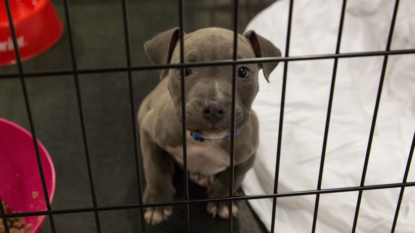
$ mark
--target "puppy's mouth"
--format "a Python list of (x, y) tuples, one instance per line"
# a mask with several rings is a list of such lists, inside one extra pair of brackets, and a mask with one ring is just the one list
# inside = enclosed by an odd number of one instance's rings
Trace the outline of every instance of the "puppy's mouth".
[(198, 130), (197, 130), (192, 133), (195, 133), (205, 138), (222, 138), (229, 134), (229, 130), (222, 130), (216, 129), (210, 128), (212, 129)]
[(204, 139), (212, 140), (225, 139), (223, 138), (227, 137), (227, 134), (217, 135), (208, 135), (210, 134), (206, 135), (202, 134), (203, 135), (199, 135)]
[[(187, 129), (190, 133), (194, 133), (204, 138), (209, 139), (216, 139), (223, 138), (230, 135), (231, 133), (230, 125), (226, 125), (226, 127), (219, 127), (215, 124), (210, 123), (208, 127), (198, 128), (193, 128), (187, 127)], [(240, 119), (237, 119), (235, 123), (236, 127), (234, 132), (238, 132), (240, 129), (239, 124), (244, 120)]]
[[(231, 117), (228, 115), (223, 118), (224, 119), (216, 120), (206, 119), (203, 115), (196, 112), (189, 111), (186, 115), (187, 127), (186, 127), (189, 132), (194, 133), (201, 136), (205, 138), (222, 138), (231, 134)], [(246, 115), (242, 111), (237, 111), (235, 118), (235, 131), (241, 129), (248, 119)]]
[[(204, 130), (195, 132), (188, 131), (192, 137), (193, 136), (196, 140), (202, 140), (200, 141), (207, 140), (220, 140), (231, 137), (230, 131), (217, 131), (207, 130)], [(236, 130), (237, 134), (241, 131), (240, 130)], [(196, 139), (195, 137), (196, 135)]]

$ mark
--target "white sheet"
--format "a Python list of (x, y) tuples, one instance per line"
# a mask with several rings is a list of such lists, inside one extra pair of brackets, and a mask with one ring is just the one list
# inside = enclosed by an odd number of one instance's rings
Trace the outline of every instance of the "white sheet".
[[(280, 171), (279, 192), (286, 192), (316, 189), (333, 64), (333, 60), (289, 62)], [(322, 187), (327, 188), (359, 186), (382, 65), (384, 57), (363, 57), (339, 60)], [(406, 164), (415, 127), (415, 55), (389, 56), (388, 64), (365, 185), (401, 182)], [(253, 107), (259, 116), (261, 141), (255, 166), (247, 175), (242, 186), (247, 195), (273, 193), (283, 66), (282, 62), (270, 77), (271, 84), (267, 84), (261, 72), (260, 77), (260, 90)], [(290, 56), (334, 53), (335, 50), (342, 0), (295, 0), (293, 17)], [(394, 4), (394, 0), (348, 0), (340, 53), (385, 50)], [(357, 232), (390, 232), (400, 189), (364, 191), (357, 228)], [(318, 218), (317, 232), (351, 232), (357, 197), (357, 192), (321, 195)], [(289, 233), (311, 232), (315, 195), (297, 197), (278, 198), (276, 218), (276, 232)], [(289, 0), (281, 0), (276, 2), (253, 19), (246, 30), (254, 30), (271, 41), (284, 52), (285, 48)], [(415, 49), (415, 0), (401, 0), (391, 49)], [(397, 226), (396, 232), (415, 232), (415, 188), (406, 188)], [(249, 202), (269, 230), (271, 223), (272, 199), (250, 200)], [(407, 181), (415, 181), (415, 162), (412, 162), (412, 170)]]

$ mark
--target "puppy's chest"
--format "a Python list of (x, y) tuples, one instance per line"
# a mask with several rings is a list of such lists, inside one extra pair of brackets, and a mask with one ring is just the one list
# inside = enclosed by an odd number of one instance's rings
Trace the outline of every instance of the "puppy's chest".
[[(230, 164), (230, 158), (228, 153), (219, 145), (220, 141), (212, 140), (205, 140), (204, 142), (196, 141), (193, 138), (189, 137), (187, 139), (187, 163), (189, 172), (194, 173), (199, 173), (205, 175), (211, 175), (216, 174), (226, 169)], [(167, 146), (166, 150), (169, 152), (179, 165), (183, 167), (183, 146), (171, 147)]]

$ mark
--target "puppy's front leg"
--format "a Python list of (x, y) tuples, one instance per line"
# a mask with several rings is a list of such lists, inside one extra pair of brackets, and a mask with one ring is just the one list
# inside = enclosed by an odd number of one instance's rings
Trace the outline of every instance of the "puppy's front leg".
[[(208, 197), (210, 198), (229, 197), (230, 167), (224, 171), (220, 173), (216, 176), (214, 181), (212, 185), (208, 189)], [(239, 164), (234, 167), (234, 186), (233, 194), (239, 189), (247, 171), (253, 166), (255, 159), (255, 155), (252, 155), (249, 159), (240, 164)], [(217, 214), (222, 218), (229, 218), (229, 213), (228, 202), (209, 202), (207, 206), (207, 211), (213, 215), (214, 218)], [(236, 201), (233, 201), (232, 211), (232, 215), (236, 217), (237, 215), (238, 209), (236, 205)]]
[[(152, 203), (164, 203), (172, 201), (175, 190), (172, 181), (174, 165), (172, 160), (168, 154), (158, 146), (144, 130), (140, 130), (140, 138), (143, 155), (144, 169), (146, 180), (146, 186), (143, 198), (143, 202), (147, 204)], [(159, 207), (150, 207), (145, 209), (145, 218), (148, 224), (150, 223), (153, 225), (157, 224), (168, 218), (172, 212), (172, 206), (161, 206)]]

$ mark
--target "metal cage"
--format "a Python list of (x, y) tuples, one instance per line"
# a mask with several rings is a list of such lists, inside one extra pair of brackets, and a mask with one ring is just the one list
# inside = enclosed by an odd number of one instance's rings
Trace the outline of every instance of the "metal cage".
[[(343, 0), (335, 53), (330, 54), (307, 56), (289, 56), (291, 25), (294, 0), (290, 0), (285, 56), (276, 58), (237, 59), (237, 40), (239, 9), (239, 0), (233, 0), (233, 29), (234, 35), (233, 60), (223, 60), (210, 62), (184, 63), (184, 41), (180, 40), (180, 52), (181, 60), (180, 64), (170, 64), (154, 66), (131, 66), (129, 34), (127, 12), (127, 0), (122, 0), (123, 20), (127, 66), (120, 68), (90, 69), (78, 69), (76, 64), (69, 12), (68, 0), (63, 0), (66, 20), (66, 26), (68, 31), (72, 64), (72, 70), (24, 73), (22, 65), (10, 8), (9, 0), (5, 0), (8, 18), (13, 41), (18, 70), (17, 74), (0, 75), (0, 78), (16, 78), (20, 79), (34, 145), (47, 208), (47, 211), (40, 211), (4, 214), (4, 206), (0, 205), (1, 217), (5, 222), (7, 218), (48, 215), (52, 232), (57, 233), (53, 216), (60, 214), (94, 212), (97, 232), (101, 232), (100, 222), (98, 212), (103, 211), (129, 209), (142, 209), (148, 207), (182, 205), (187, 205), (187, 211), (186, 228), (189, 233), (189, 205), (214, 201), (227, 201), (229, 205), (229, 233), (233, 230), (232, 201), (269, 198), (273, 198), (271, 232), (275, 232), (275, 216), (278, 197), (312, 195), (316, 196), (313, 219), (312, 230), (315, 233), (319, 206), (320, 195), (329, 193), (352, 192), (358, 192), (358, 196), (352, 228), (352, 233), (356, 230), (363, 191), (368, 190), (395, 188), (401, 188), (393, 222), (391, 232), (395, 231), (405, 187), (415, 186), (415, 182), (407, 182), (408, 175), (415, 145), (415, 134), (413, 139), (402, 183), (392, 183), (377, 185), (365, 185), (365, 180), (380, 101), (389, 55), (415, 54), (415, 49), (397, 50), (390, 50), (394, 28), (400, 1), (396, 0), (391, 21), (386, 47), (384, 51), (368, 52), (340, 53), (341, 40), (347, 0)], [(168, 203), (144, 204), (142, 200), (139, 153), (134, 106), (134, 96), (132, 84), (132, 71), (178, 68), (181, 69), (182, 112), (185, 113), (184, 67), (220, 66), (227, 65), (233, 66), (232, 93), (232, 121), (231, 132), (235, 132), (235, 103), (236, 85), (235, 67), (239, 64), (275, 62), (284, 62), (284, 69), (282, 83), (276, 162), (274, 193), (268, 195), (232, 196), (234, 173), (233, 169), (235, 145), (234, 134), (231, 134), (230, 164), (232, 169), (230, 169), (229, 197), (209, 199), (190, 200), (189, 195), (186, 147), (186, 123), (185, 114), (182, 115), (182, 120), (185, 190), (185, 200)], [(78, 78), (79, 74), (106, 73), (111, 72), (127, 72), (128, 74), (131, 115), (131, 125), (134, 129), (135, 160), (139, 185), (139, 204), (108, 206), (98, 206), (92, 176), (84, 118)], [(93, 203), (93, 207), (57, 210), (52, 210), (48, 195), (42, 166), (39, 151), (25, 80), (30, 77), (51, 76), (62, 76), (65, 75), (74, 75), (77, 101), (82, 130), (83, 141), (85, 149), (89, 180)], [(288, 66), (289, 62), (328, 59), (334, 61), (324, 134), (317, 187), (313, 190), (284, 193), (278, 192), (279, 167), (280, 163), (286, 87)], [(338, 60), (343, 58), (360, 57), (370, 57), (373, 56), (383, 56), (384, 58), (367, 146), (360, 186), (323, 189), (321, 188), (332, 105), (335, 85)], [(178, 8), (180, 31), (183, 32), (184, 16), (184, 0), (179, 0)], [(10, 233), (9, 228), (5, 223), (5, 232)], [(142, 229), (145, 233), (144, 225), (142, 220)], [(140, 215), (143, 220), (143, 210)]]

